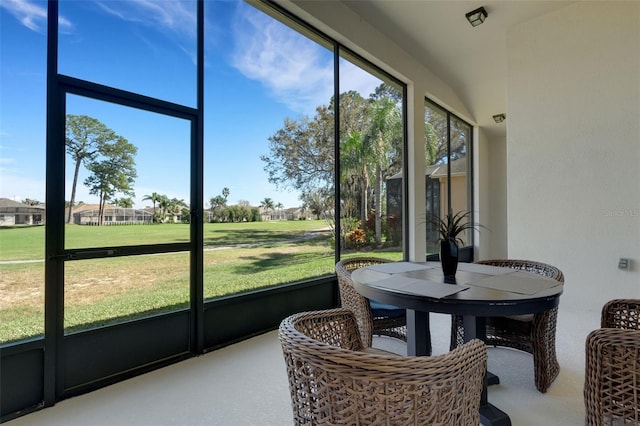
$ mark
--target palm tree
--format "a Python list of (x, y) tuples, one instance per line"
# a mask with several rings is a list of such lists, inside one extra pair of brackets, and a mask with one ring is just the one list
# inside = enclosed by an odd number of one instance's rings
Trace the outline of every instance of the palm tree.
[(260, 206), (261, 207), (265, 209), (265, 211), (269, 211), (270, 209), (273, 213), (275, 206), (274, 201), (270, 198), (266, 197), (268, 198), (265, 198), (261, 201)]
[(280, 202), (278, 202), (275, 206), (276, 209), (278, 209), (278, 217), (281, 221), (282, 217), (282, 210), (284, 207), (284, 205)]
[(172, 199), (168, 201), (167, 209), (168, 213), (172, 216), (172, 222), (175, 222), (176, 216), (179, 216), (184, 208), (188, 207), (187, 206), (183, 199), (172, 198)]
[(156, 203), (161, 199), (162, 195), (155, 192), (154, 192), (150, 195), (145, 195), (142, 199), (142, 201), (151, 200), (153, 204), (153, 219), (156, 220)]
[(159, 217), (159, 221), (163, 222), (166, 218), (167, 213), (169, 209), (170, 203), (170, 199), (165, 195), (160, 195), (158, 202), (160, 208)]
[(392, 155), (394, 138), (401, 137), (402, 133), (401, 115), (394, 100), (388, 96), (374, 101), (371, 107), (371, 120), (369, 129), (364, 139), (364, 143), (369, 147), (369, 151), (374, 155), (367, 157), (372, 160), (375, 171), (374, 183), (375, 185), (374, 193), (375, 227), (375, 236), (377, 245), (381, 243), (382, 226), (382, 185), (385, 178), (388, 177), (390, 166), (389, 162)]

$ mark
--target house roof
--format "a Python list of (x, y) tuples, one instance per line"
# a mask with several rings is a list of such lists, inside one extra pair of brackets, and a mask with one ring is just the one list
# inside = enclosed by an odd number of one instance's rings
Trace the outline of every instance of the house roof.
[(45, 209), (45, 206), (36, 205), (34, 206), (25, 204), (6, 198), (0, 198), (0, 213), (20, 213), (24, 214), (35, 213), (44, 213)]
[[(462, 157), (451, 162), (451, 176), (460, 175), (465, 175), (467, 172), (467, 157)], [(432, 178), (437, 178), (446, 177), (448, 173), (447, 168), (447, 163), (443, 164), (439, 164), (430, 166), (426, 169), (426, 174)]]
[[(447, 171), (446, 163), (441, 164), (436, 164), (429, 166), (425, 168), (425, 175), (431, 178), (439, 178), (446, 177), (448, 172)], [(462, 157), (451, 162), (451, 176), (459, 176), (466, 175), (468, 170), (466, 157)], [(402, 172), (399, 172), (394, 175), (388, 178), (388, 180), (393, 179), (401, 179), (403, 176)]]

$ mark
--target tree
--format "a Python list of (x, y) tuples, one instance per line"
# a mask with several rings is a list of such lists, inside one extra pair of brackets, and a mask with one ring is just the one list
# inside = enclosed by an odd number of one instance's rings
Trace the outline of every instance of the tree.
[(30, 205), (31, 206), (35, 206), (40, 204), (40, 202), (39, 201), (34, 199), (27, 198), (23, 200), (22, 199), (22, 204)]
[(222, 212), (227, 204), (228, 197), (230, 193), (229, 189), (226, 187), (222, 189), (222, 194), (209, 199), (210, 208), (214, 220), (222, 221)]
[(162, 195), (156, 192), (151, 192), (153, 193), (149, 195), (145, 195), (142, 199), (142, 201), (146, 201), (148, 200), (152, 201), (153, 207), (153, 219), (155, 222), (157, 218), (156, 215), (156, 205), (159, 201), (161, 199)]
[(72, 212), (75, 201), (77, 183), (81, 164), (86, 166), (94, 160), (104, 145), (111, 142), (116, 141), (119, 137), (114, 131), (108, 128), (97, 119), (84, 115), (79, 116), (77, 115), (67, 114), (66, 118), (65, 137), (66, 152), (69, 154), (74, 162), (74, 175), (71, 192), (67, 222), (71, 222)]
[(304, 209), (309, 209), (316, 219), (321, 219), (321, 217), (329, 215), (333, 210), (333, 194), (323, 189), (320, 189), (302, 194), (301, 199)]
[(278, 210), (278, 219), (282, 220), (282, 210), (284, 207), (284, 206), (281, 202), (277, 202), (274, 207)]
[(107, 201), (111, 200), (116, 193), (121, 193), (128, 196), (134, 196), (133, 187), (134, 180), (137, 176), (135, 165), (134, 157), (137, 152), (137, 148), (123, 137), (119, 136), (114, 141), (102, 144), (99, 149), (99, 156), (87, 165), (87, 169), (92, 173), (83, 183), (90, 188), (90, 194), (99, 196), (99, 224), (103, 224), (104, 209)]
[(268, 198), (264, 198), (260, 203), (260, 207), (262, 207), (265, 211), (269, 211), (273, 212), (273, 211), (275, 207), (274, 201), (270, 198), (266, 197)]
[[(283, 128), (268, 138), (270, 154), (261, 156), (261, 160), (265, 163), (264, 169), (268, 175), (269, 182), (284, 188), (293, 188), (303, 194), (323, 189), (333, 194), (335, 167), (335, 140), (334, 123), (335, 99), (331, 98), (330, 104), (317, 107), (314, 117), (304, 117), (294, 120), (286, 117)], [(367, 129), (368, 115), (368, 101), (355, 91), (350, 91), (340, 95), (340, 135), (346, 135), (353, 131), (363, 132)]]
[(168, 211), (168, 208), (170, 204), (170, 199), (165, 195), (163, 194), (159, 196), (158, 201), (159, 210), (158, 215), (157, 221), (160, 222), (164, 222)]
[(183, 199), (171, 198), (173, 199), (168, 200), (166, 208), (166, 212), (171, 216), (171, 221), (176, 223), (176, 217), (182, 213), (183, 209), (188, 207), (186, 203), (185, 203)]
[(375, 171), (374, 183), (375, 187), (374, 193), (375, 233), (376, 244), (381, 244), (382, 193), (383, 181), (397, 171), (394, 167), (394, 160), (401, 158), (402, 148), (402, 123), (401, 114), (393, 98), (385, 97), (373, 102), (371, 109), (371, 119), (369, 128), (365, 138), (365, 145), (369, 146), (371, 155), (366, 158), (374, 165)]
[[(381, 84), (367, 100), (355, 91), (345, 92), (339, 96), (340, 130), (340, 195), (341, 217), (360, 218), (362, 225), (366, 222), (370, 211), (375, 213), (375, 236), (377, 243), (381, 242), (385, 189), (384, 181), (393, 174), (402, 170), (403, 136), (401, 114), (402, 93), (389, 84)], [(260, 157), (266, 164), (264, 169), (268, 173), (270, 182), (282, 186), (294, 188), (303, 194), (301, 198), (318, 206), (323, 205), (312, 198), (319, 193), (328, 195), (334, 193), (335, 157), (335, 107), (333, 98), (328, 106), (318, 106), (313, 118), (305, 117), (296, 120), (286, 119), (283, 127), (269, 138), (270, 155)]]
[(370, 190), (370, 172), (368, 167), (372, 160), (369, 158), (373, 154), (366, 143), (362, 133), (352, 129), (343, 139), (341, 149), (341, 195), (343, 199), (343, 210), (342, 215), (346, 217), (356, 216), (358, 210), (356, 201), (356, 197), (360, 194), (360, 220), (363, 225), (367, 218), (368, 195)]
[(123, 208), (132, 208), (133, 206), (133, 200), (129, 197), (124, 197), (120, 198), (116, 198), (112, 200), (112, 203), (117, 206)]

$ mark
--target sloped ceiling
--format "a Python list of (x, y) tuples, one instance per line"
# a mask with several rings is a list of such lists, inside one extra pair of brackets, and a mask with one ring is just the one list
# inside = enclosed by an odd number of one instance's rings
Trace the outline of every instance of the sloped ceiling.
[[(507, 33), (510, 27), (569, 5), (574, 1), (532, 1), (520, 0), (479, 2), (465, 1), (395, 0), (343, 0), (344, 4), (404, 49), (451, 86), (468, 108), (477, 124), (483, 128), (489, 137), (506, 137), (506, 123), (496, 124), (491, 117), (495, 114), (507, 113), (506, 94), (507, 63), (506, 59)], [(464, 14), (481, 6), (486, 9), (488, 16), (483, 25), (473, 28), (466, 19)]]

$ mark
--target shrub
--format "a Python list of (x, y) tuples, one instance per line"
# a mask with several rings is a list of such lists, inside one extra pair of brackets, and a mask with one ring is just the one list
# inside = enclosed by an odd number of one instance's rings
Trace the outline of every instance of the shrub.
[(356, 249), (364, 247), (367, 243), (367, 237), (365, 233), (361, 228), (357, 228), (347, 233), (346, 240), (347, 248), (356, 248)]

